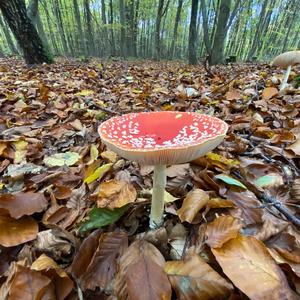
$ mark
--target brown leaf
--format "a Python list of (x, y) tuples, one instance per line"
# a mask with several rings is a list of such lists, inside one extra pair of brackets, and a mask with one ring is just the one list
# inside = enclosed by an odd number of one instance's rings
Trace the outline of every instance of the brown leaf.
[(237, 100), (242, 99), (242, 97), (239, 91), (234, 89), (232, 89), (228, 91), (225, 96), (227, 98), (225, 99), (229, 101), (233, 100)]
[(300, 138), (298, 138), (294, 143), (285, 148), (287, 150), (292, 150), (296, 155), (300, 156)]
[(84, 290), (88, 289), (93, 290), (97, 287), (104, 289), (110, 284), (115, 275), (117, 268), (117, 264), (119, 257), (124, 253), (128, 243), (126, 234), (121, 232), (114, 232), (99, 234), (101, 232), (97, 230), (97, 233), (87, 238), (81, 246), (72, 264), (72, 274), (79, 280), (81, 288)]
[(69, 295), (73, 288), (73, 282), (69, 277), (66, 272), (57, 265), (56, 262), (44, 254), (42, 254), (39, 258), (35, 260), (31, 266), (31, 270), (41, 271), (43, 275), (45, 275), (50, 278), (51, 278), (54, 283), (53, 287), (52, 285), (53, 292), (56, 296), (56, 300), (63, 300)]
[(278, 90), (276, 88), (272, 87), (268, 87), (264, 89), (262, 95), (262, 99), (264, 100), (268, 100), (272, 98), (276, 95), (278, 94)]
[(46, 299), (42, 297), (45, 296), (47, 286), (52, 282), (49, 278), (43, 275), (39, 272), (23, 266), (13, 263), (11, 271), (12, 274), (8, 277), (7, 281), (2, 285), (0, 292), (0, 299), (19, 300), (35, 300)]
[(129, 203), (136, 201), (137, 193), (133, 185), (127, 182), (123, 181), (113, 180), (109, 180), (111, 181), (104, 182), (100, 184), (100, 189), (97, 202), (98, 207), (106, 207), (111, 209), (118, 208), (122, 207)]
[(200, 189), (196, 189), (194, 190), (189, 192), (184, 200), (182, 205), (180, 209), (177, 212), (181, 222), (188, 221), (186, 222), (192, 223), (192, 222), (196, 215), (208, 202), (209, 198), (208, 194), (204, 191)]
[(34, 219), (30, 217), (25, 216), (19, 219), (14, 219), (9, 216), (5, 215), (0, 215), (0, 244), (6, 247), (10, 247), (18, 245), (35, 239), (37, 235), (38, 231), (38, 225)]
[(167, 262), (164, 268), (175, 291), (178, 299), (190, 300), (197, 299), (205, 300), (212, 299), (210, 300), (219, 299), (227, 299), (233, 290), (233, 286), (215, 271), (197, 255), (195, 254), (185, 260), (181, 261), (171, 261)]
[(240, 235), (236, 238), (232, 239), (226, 243), (220, 248), (213, 248), (212, 251), (218, 262), (221, 266), (224, 272), (234, 284), (236, 286), (251, 299), (258, 300), (271, 300), (294, 299), (293, 293), (289, 287), (285, 277), (283, 273), (272, 258), (263, 243), (252, 237), (245, 237)]
[(155, 263), (151, 258), (147, 257), (141, 257), (137, 262), (128, 266), (126, 276), (126, 280), (127, 288), (129, 299), (149, 300), (156, 299), (162, 299), (164, 300), (171, 299), (171, 295), (172, 293), (170, 284), (167, 276), (163, 270), (162, 267)]
[(33, 192), (24, 193), (20, 192), (15, 194), (4, 194), (0, 195), (0, 208), (6, 209), (9, 212), (10, 216), (17, 219), (25, 215), (30, 215), (34, 213), (43, 211), (47, 206), (48, 202), (42, 193), (31, 193)]
[(207, 237), (206, 243), (212, 248), (218, 248), (222, 247), (222, 245), (228, 241), (233, 238), (236, 238), (242, 226), (238, 219), (236, 219), (230, 216), (221, 216), (217, 218), (212, 222), (207, 225), (206, 233)]
[[(140, 292), (141, 297), (144, 294), (148, 296), (151, 295), (151, 291), (145, 291), (146, 288), (151, 288), (151, 286), (158, 286), (157, 279), (161, 280), (164, 276), (163, 275), (163, 267), (165, 263), (164, 258), (160, 252), (156, 247), (149, 243), (145, 241), (141, 240), (133, 243), (131, 245), (123, 255), (120, 260), (119, 267), (119, 271), (116, 277), (115, 288), (115, 293), (119, 300), (128, 299), (128, 294), (133, 292), (128, 290), (129, 288), (126, 282), (130, 282), (133, 280), (127, 273), (128, 269), (132, 271), (132, 266), (139, 262), (139, 267), (141, 263), (140, 260), (150, 259), (156, 266), (152, 267), (157, 272), (148, 277), (147, 283), (144, 278), (142, 283), (135, 283), (139, 285), (144, 284), (144, 290)], [(167, 284), (163, 285), (165, 286), (160, 285), (160, 290), (156, 291), (156, 296), (163, 295), (171, 295), (171, 288), (169, 284), (169, 292), (167, 292)], [(168, 282), (168, 279), (165, 273), (164, 281)], [(169, 300), (171, 296), (164, 298)], [(153, 299), (164, 299), (159, 297)]]

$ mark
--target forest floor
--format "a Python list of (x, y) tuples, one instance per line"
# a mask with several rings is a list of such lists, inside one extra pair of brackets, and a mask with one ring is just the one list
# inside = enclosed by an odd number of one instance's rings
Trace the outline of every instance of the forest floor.
[[(73, 60), (59, 60), (54, 64), (27, 68), (20, 60), (2, 59), (0, 63), (0, 158), (0, 299), (172, 299), (204, 299), (300, 299), (300, 236), (299, 232), (300, 172), (300, 97), (299, 80), (294, 72), (290, 78), (291, 85), (282, 92), (277, 91), (283, 74), (281, 70), (258, 64), (238, 64), (211, 68), (209, 75), (201, 65), (193, 67), (174, 62), (130, 62), (93, 60), (83, 63)], [(151, 185), (153, 168), (125, 160), (105, 148), (98, 137), (97, 128), (102, 121), (117, 114), (152, 110), (168, 110), (195, 111), (219, 117), (230, 125), (226, 139), (217, 149), (196, 161), (167, 167), (167, 188), (164, 226), (157, 230), (148, 230)]]

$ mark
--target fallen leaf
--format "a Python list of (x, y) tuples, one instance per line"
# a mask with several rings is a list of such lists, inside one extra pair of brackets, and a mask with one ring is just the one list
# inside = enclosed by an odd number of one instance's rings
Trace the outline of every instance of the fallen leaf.
[(66, 152), (64, 153), (58, 153), (44, 158), (44, 162), (47, 166), (51, 167), (60, 166), (71, 166), (77, 163), (80, 158), (80, 156), (78, 153), (74, 152)]
[(195, 254), (182, 261), (170, 261), (166, 263), (164, 268), (175, 291), (178, 299), (184, 299), (188, 300), (199, 299), (204, 300), (227, 299), (233, 290), (233, 286), (226, 280), (222, 277), (197, 255)]
[(208, 202), (209, 198), (208, 194), (204, 191), (200, 189), (196, 189), (194, 190), (189, 192), (184, 200), (182, 205), (180, 209), (177, 212), (178, 215), (181, 221), (182, 222), (187, 221), (185, 222), (193, 223), (192, 222), (196, 215)]
[(81, 91), (76, 93), (75, 95), (78, 96), (89, 96), (94, 94), (94, 91), (90, 90), (81, 90)]
[(128, 247), (127, 234), (120, 232), (109, 232), (94, 236), (85, 240), (81, 246), (72, 264), (72, 274), (79, 280), (81, 288), (84, 290), (88, 289), (93, 290), (97, 287), (104, 289), (110, 284), (114, 277), (117, 270), (117, 264), (120, 257)]
[(90, 159), (87, 164), (87, 165), (91, 164), (98, 158), (99, 152), (97, 146), (98, 145), (92, 144), (90, 147)]
[(207, 225), (206, 234), (207, 238), (206, 243), (212, 248), (218, 248), (222, 247), (222, 245), (228, 241), (233, 238), (236, 238), (239, 233), (240, 229), (242, 228), (242, 224), (236, 219), (230, 216), (221, 216), (217, 218), (212, 222)]
[(66, 272), (57, 265), (55, 261), (46, 255), (42, 254), (35, 260), (31, 266), (31, 270), (40, 271), (44, 275), (51, 279), (54, 284), (50, 287), (53, 291), (51, 292), (56, 295), (56, 300), (63, 300), (69, 295), (73, 288), (73, 281), (69, 277)]
[(90, 183), (94, 182), (94, 181), (102, 178), (106, 172), (107, 172), (111, 169), (112, 163), (107, 163), (109, 164), (105, 164), (98, 168), (90, 175), (84, 179), (84, 183), (90, 184)]
[(105, 151), (101, 153), (101, 157), (107, 161), (111, 163), (115, 163), (117, 161), (117, 157), (118, 157), (116, 153), (111, 151)]
[(7, 247), (17, 246), (21, 244), (35, 239), (37, 235), (38, 231), (38, 225), (34, 219), (30, 217), (26, 216), (19, 219), (15, 219), (5, 215), (0, 215), (0, 245)]
[(17, 219), (25, 215), (31, 215), (34, 213), (43, 211), (47, 208), (48, 202), (44, 195), (40, 193), (35, 193), (31, 192), (25, 193), (22, 192), (14, 194), (0, 194), (0, 209), (4, 209), (9, 212), (10, 216)]
[(296, 138), (298, 139), (292, 144), (285, 148), (287, 150), (292, 150), (296, 155), (300, 156), (300, 138)]
[(277, 265), (262, 242), (252, 237), (245, 237), (240, 235), (235, 238), (231, 239), (220, 248), (213, 248), (212, 251), (218, 262), (222, 267), (223, 271), (234, 284), (237, 287), (251, 299), (258, 300), (269, 300), (296, 299), (293, 294), (282, 271)]
[(272, 175), (267, 175), (260, 177), (259, 178), (255, 180), (255, 184), (263, 188), (277, 187), (284, 184), (282, 176), (278, 174), (274, 174)]
[(133, 185), (125, 181), (111, 180), (110, 181), (104, 182), (100, 184), (100, 190), (98, 196), (97, 202), (97, 206), (102, 208), (106, 207), (110, 209), (119, 208), (124, 206), (135, 201), (137, 196), (137, 192)]
[(0, 292), (0, 299), (18, 300), (20, 299), (25, 300), (50, 299), (45, 297), (47, 288), (51, 282), (50, 278), (41, 274), (41, 272), (36, 271), (24, 266), (13, 263), (11, 271), (13, 273), (2, 286)]
[(239, 181), (227, 175), (223, 174), (218, 174), (220, 175), (216, 175), (215, 178), (220, 180), (228, 184), (229, 185), (235, 186), (243, 189), (247, 189), (247, 187)]
[(28, 144), (28, 142), (22, 140), (18, 140), (20, 141), (13, 142), (14, 147), (15, 147), (14, 162), (16, 164), (20, 163), (24, 161), (26, 156)]
[(226, 100), (230, 101), (233, 100), (237, 100), (242, 99), (242, 96), (238, 90), (232, 89), (228, 91), (225, 96)]
[[(115, 293), (120, 300), (127, 299), (129, 295), (136, 297), (138, 287), (139, 295), (143, 295), (143, 299), (151, 300), (154, 299), (171, 299), (171, 287), (166, 274), (163, 269), (165, 261), (162, 255), (156, 247), (144, 240), (133, 242), (131, 245), (121, 257), (119, 265), (119, 271), (116, 277), (115, 288)], [(138, 298), (130, 298), (134, 300)], [(150, 269), (147, 271), (147, 266)]]
[(269, 100), (278, 94), (278, 92), (277, 88), (272, 87), (268, 87), (264, 89), (262, 95), (262, 99), (265, 100)]
[(115, 223), (117, 220), (121, 218), (128, 208), (127, 206), (122, 206), (124, 207), (113, 209), (115, 210), (111, 210), (107, 208), (95, 208), (90, 211), (88, 215), (89, 219), (82, 224), (80, 228), (80, 232), (83, 233), (86, 231), (94, 229), (103, 227), (107, 225)]

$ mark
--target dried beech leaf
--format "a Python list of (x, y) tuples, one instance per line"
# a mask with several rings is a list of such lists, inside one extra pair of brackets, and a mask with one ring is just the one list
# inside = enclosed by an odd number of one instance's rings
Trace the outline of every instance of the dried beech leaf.
[(172, 292), (170, 283), (167, 276), (162, 267), (155, 263), (151, 258), (147, 257), (141, 257), (137, 262), (128, 266), (126, 276), (126, 280), (127, 288), (129, 299), (137, 299), (144, 300), (161, 299), (166, 300), (171, 299)]
[(262, 95), (262, 99), (264, 100), (268, 100), (272, 98), (276, 95), (278, 94), (278, 90), (276, 88), (272, 87), (268, 87), (264, 89)]
[(9, 212), (10, 216), (17, 219), (25, 215), (30, 215), (37, 212), (42, 212), (48, 206), (48, 202), (42, 193), (31, 193), (33, 192), (24, 193), (20, 192), (15, 194), (4, 194), (0, 195), (0, 208), (6, 209)]
[(200, 189), (195, 189), (187, 194), (186, 198), (185, 198), (181, 207), (177, 212), (181, 222), (188, 221), (186, 222), (192, 223), (192, 222), (196, 215), (208, 202), (209, 198), (208, 194), (204, 191)]
[(0, 215), (0, 245), (7, 247), (17, 246), (18, 245), (35, 239), (37, 235), (38, 231), (38, 225), (34, 219), (30, 217), (26, 216), (19, 219), (14, 219), (9, 216)]
[(221, 266), (224, 272), (234, 284), (237, 287), (251, 299), (258, 300), (272, 300), (295, 299), (292, 292), (282, 271), (276, 264), (263, 243), (252, 237), (246, 237), (239, 235), (238, 237), (230, 240), (220, 248), (213, 248), (212, 251), (218, 262)]
[(222, 277), (197, 255), (196, 254), (182, 261), (170, 261), (165, 264), (165, 270), (168, 276), (172, 286), (175, 290), (178, 299), (190, 300), (197, 299), (205, 300), (212, 299), (210, 300), (219, 299), (227, 299), (233, 290), (233, 286), (226, 280)]
[(8, 278), (6, 282), (2, 286), (0, 292), (0, 299), (17, 300), (29, 300), (50, 299), (48, 298), (43, 298), (46, 294), (46, 288), (50, 285), (51, 281), (48, 277), (43, 275), (39, 272), (23, 266), (13, 263), (11, 270), (12, 274)]
[[(141, 240), (142, 241), (137, 241), (131, 244), (130, 246), (122, 256), (120, 259), (119, 267), (119, 271), (117, 274), (115, 284), (115, 293), (119, 300), (128, 299), (128, 295), (129, 293), (127, 283), (127, 274), (128, 268), (132, 267), (134, 264), (138, 263), (140, 259), (148, 258), (154, 263), (162, 269), (165, 263), (164, 258), (160, 252), (156, 247), (149, 243), (145, 241)], [(155, 273), (147, 280), (155, 280)], [(150, 296), (151, 292), (145, 293), (145, 294)], [(147, 285), (149, 288), (152, 285)], [(141, 294), (142, 295), (144, 294), (144, 290)], [(165, 293), (165, 290), (162, 292)]]
[(207, 237), (206, 243), (212, 248), (217, 248), (222, 247), (222, 245), (228, 241), (233, 238), (236, 238), (239, 233), (239, 231), (242, 227), (242, 225), (239, 221), (239, 220), (234, 218), (231, 216), (221, 216), (217, 218), (212, 222), (207, 225), (206, 233)]
[(57, 296), (56, 300), (63, 300), (69, 295), (73, 288), (73, 282), (69, 277), (65, 271), (58, 266), (54, 260), (44, 254), (43, 253), (40, 257), (35, 260), (31, 266), (31, 269), (37, 271), (41, 271), (43, 275), (45, 275), (50, 278), (51, 278), (54, 283), (54, 291), (53, 291)]
[(88, 240), (93, 243), (87, 247), (89, 249), (93, 248), (93, 255), (88, 254), (89, 260), (86, 257), (87, 246), (83, 244), (82, 245), (72, 264), (72, 272), (79, 280), (81, 288), (84, 290), (88, 289), (93, 290), (98, 287), (104, 289), (108, 287), (115, 275), (119, 258), (128, 247), (127, 234), (120, 232), (102, 233), (100, 236), (96, 235), (97, 240), (94, 238)]
[(97, 202), (98, 207), (113, 209), (116, 208), (120, 208), (124, 206), (129, 203), (136, 201), (137, 193), (133, 185), (127, 182), (123, 181), (113, 180), (109, 180), (111, 181), (104, 182), (100, 184), (100, 189)]

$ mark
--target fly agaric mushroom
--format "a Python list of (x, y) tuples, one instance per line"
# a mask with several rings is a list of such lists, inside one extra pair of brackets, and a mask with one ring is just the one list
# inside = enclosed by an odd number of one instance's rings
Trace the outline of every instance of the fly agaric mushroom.
[(280, 56), (275, 57), (275, 58), (272, 63), (273, 66), (276, 66), (286, 70), (286, 72), (283, 80), (280, 87), (280, 90), (282, 90), (287, 86), (287, 82), (291, 71), (292, 66), (299, 64), (300, 64), (300, 51), (291, 51), (278, 55)]
[(164, 208), (164, 194), (166, 183), (166, 165), (184, 163), (195, 159), (207, 153), (219, 145), (225, 137), (228, 127), (226, 123), (217, 118), (190, 112), (163, 111), (161, 112), (151, 112), (133, 113), (111, 118), (100, 125), (98, 131), (103, 142), (113, 151), (125, 158), (143, 164), (150, 165), (154, 165), (153, 189), (150, 219), (150, 228), (154, 228), (162, 225)]

